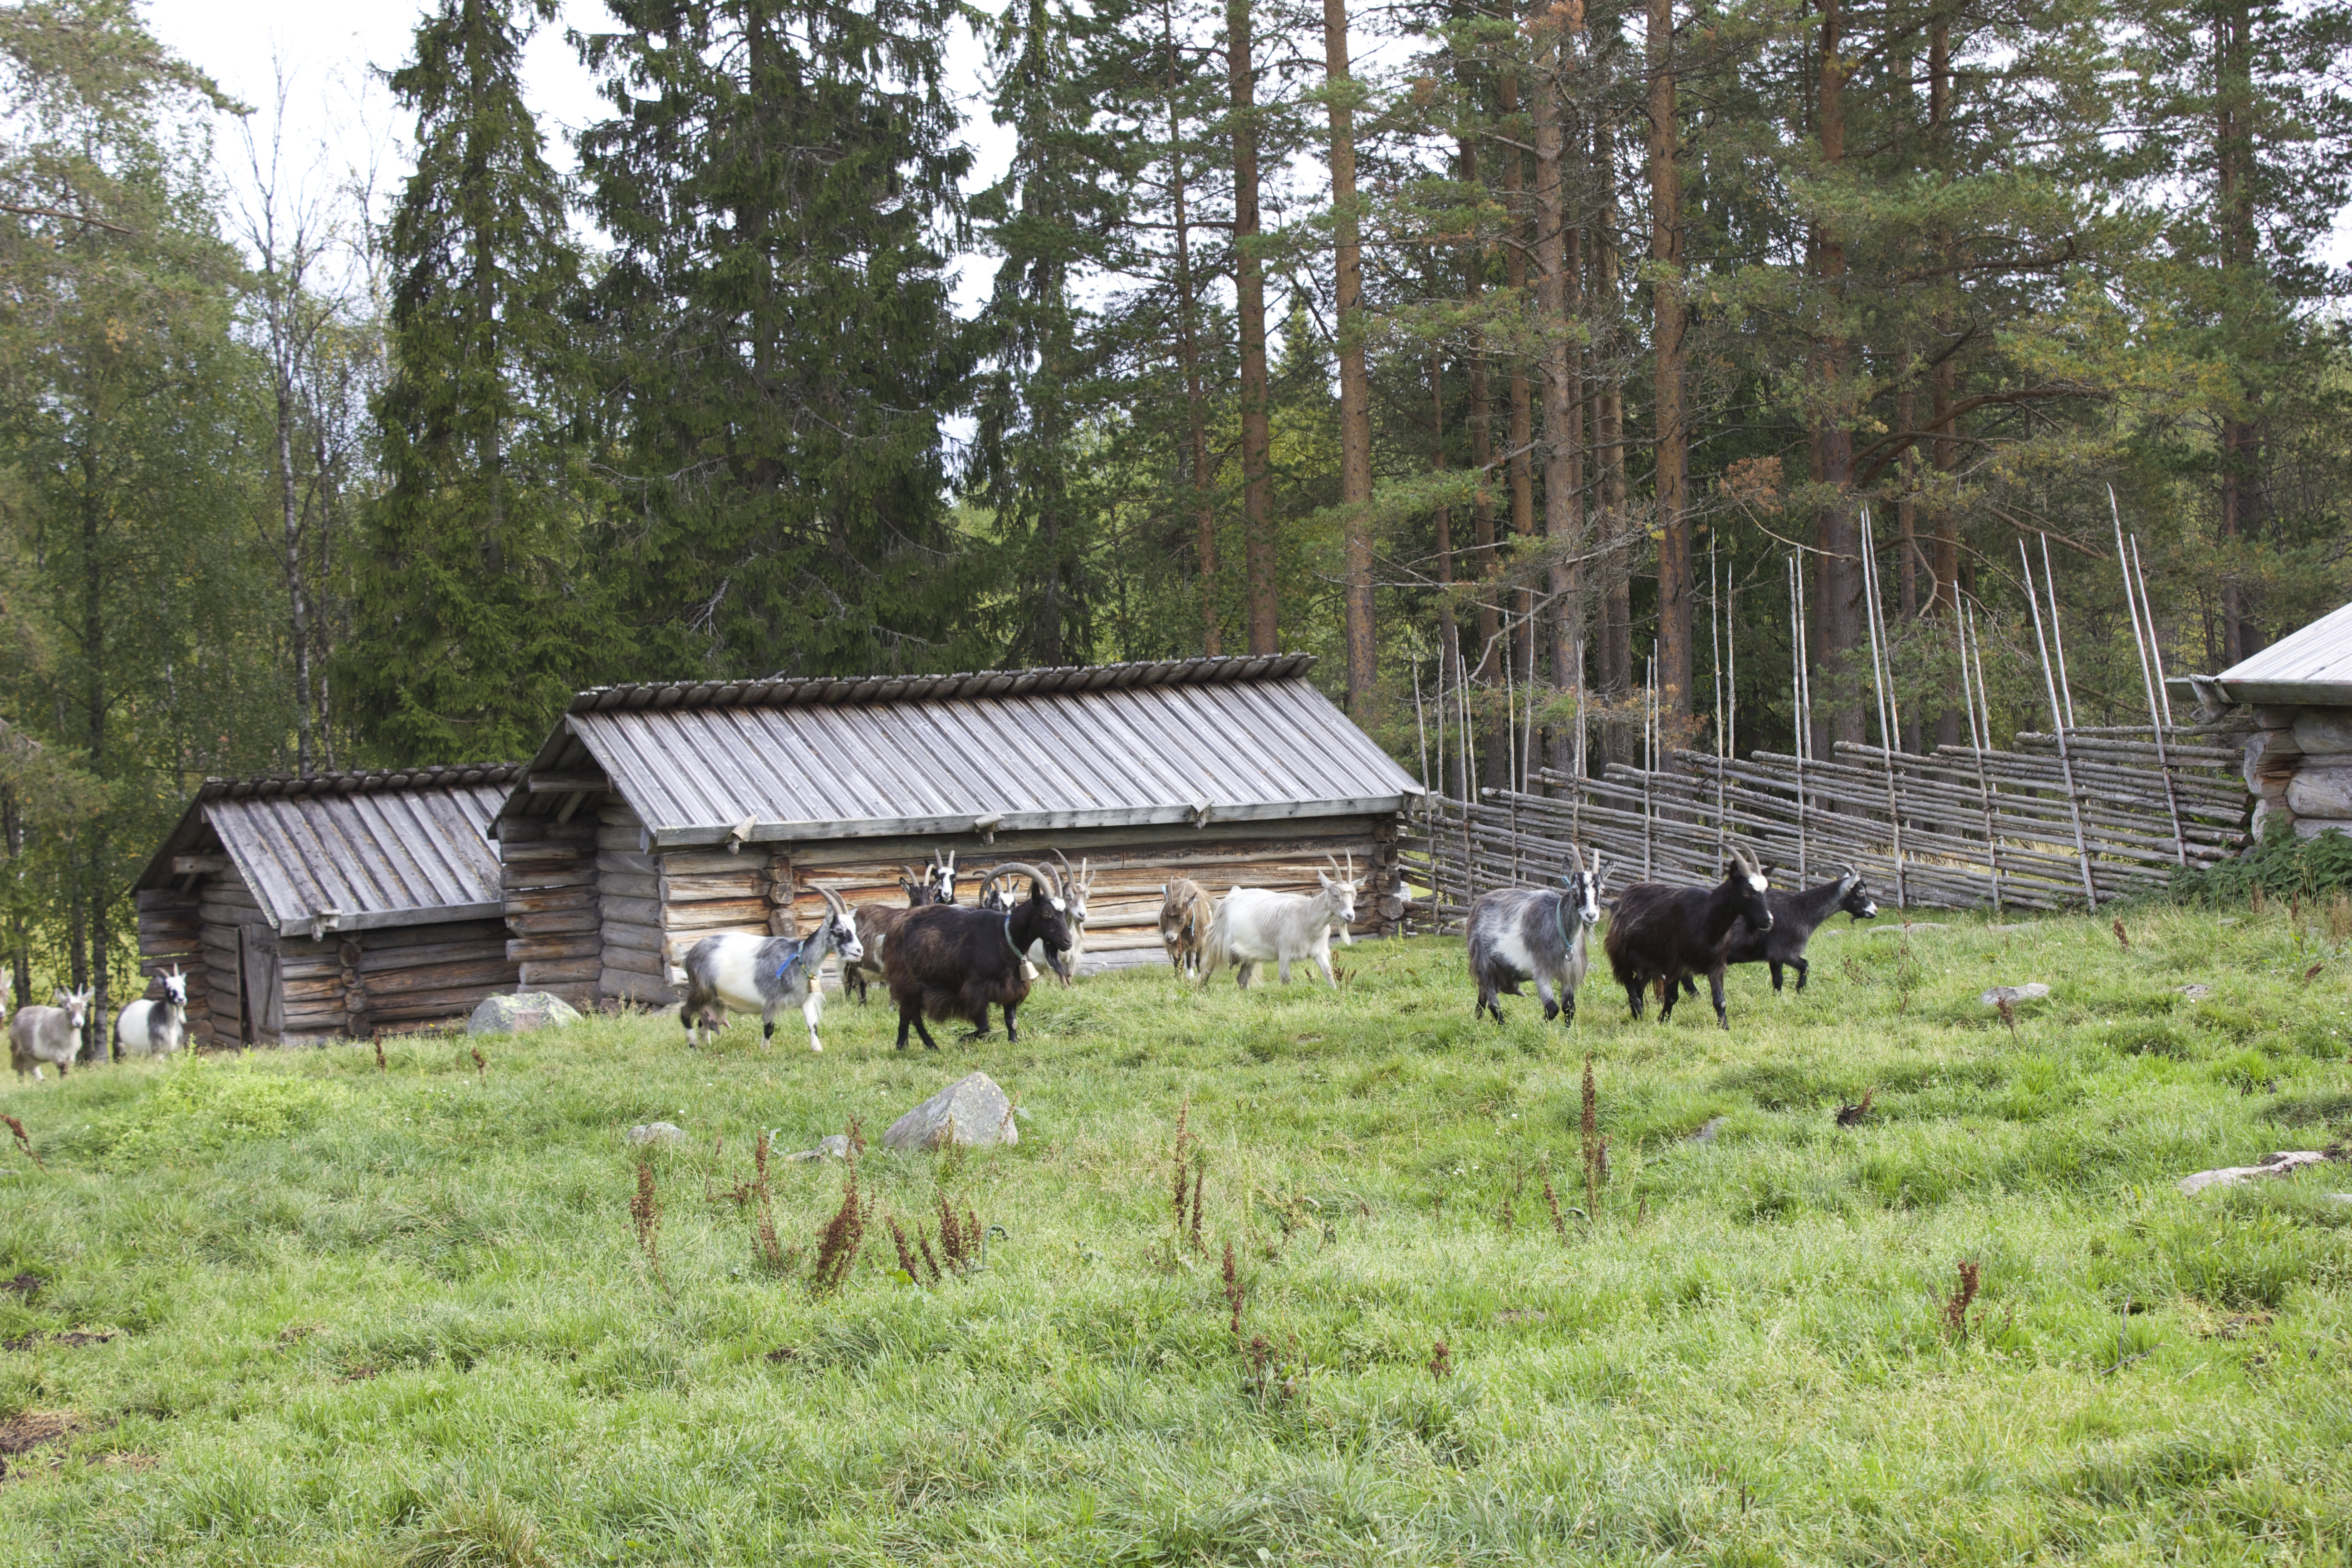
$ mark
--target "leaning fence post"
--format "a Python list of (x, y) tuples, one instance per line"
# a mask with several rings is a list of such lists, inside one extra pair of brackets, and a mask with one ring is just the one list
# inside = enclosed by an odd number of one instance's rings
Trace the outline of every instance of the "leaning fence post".
[(2126, 555), (2117, 500), (2110, 484), (2108, 489), (2118, 551), (2118, 563), (2147, 695), (2160, 773), (2164, 781), (2178, 863), (2186, 866), (2185, 839), (2177, 794), (2168, 753), (2165, 720), (2159, 712), (2147, 642), (2143, 637), (2139, 605), (2135, 599), (2131, 559)]
[(2080, 801), (2068, 743), (2066, 724), (2050, 660), (2049, 647), (2043, 632), (2038, 598), (2032, 575), (2030, 556), (2021, 538), (2019, 544), (2047, 694), (2056, 732), (2057, 746), (2084, 882), (2090, 908), (2095, 910), (2098, 902), (2081, 815)]

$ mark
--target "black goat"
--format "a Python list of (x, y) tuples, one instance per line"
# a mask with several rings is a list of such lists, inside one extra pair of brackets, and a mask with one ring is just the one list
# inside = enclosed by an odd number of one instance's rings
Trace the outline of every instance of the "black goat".
[(1643, 1016), (1644, 993), (1653, 984), (1660, 987), (1660, 1021), (1669, 1021), (1680, 983), (1692, 974), (1706, 973), (1719, 1026), (1728, 1029), (1724, 986), (1727, 946), (1736, 922), (1744, 920), (1757, 931), (1769, 931), (1775, 921), (1767, 897), (1768, 880), (1753, 860), (1735, 846), (1722, 882), (1710, 889), (1641, 882), (1629, 887), (1617, 903), (1604, 943), (1615, 979), (1626, 991), (1633, 1018)]
[(1026, 873), (1031, 879), (1030, 897), (1006, 910), (937, 905), (906, 911), (884, 955), (884, 978), (900, 1012), (897, 1048), (905, 1049), (910, 1026), (929, 1049), (939, 1048), (923, 1020), (962, 1017), (975, 1026), (965, 1040), (987, 1037), (989, 1006), (1003, 1006), (1008, 1038), (1018, 1041), (1015, 1011), (1030, 993), (1036, 971), (1024, 955), (1033, 942), (1042, 942), (1048, 953), (1067, 952), (1071, 940), (1066, 898), (1048, 872), (1017, 861), (997, 868), (983, 877), (982, 904), (987, 905), (989, 884), (1001, 876)]
[[(1854, 921), (1876, 917), (1877, 910), (1858, 870), (1850, 866), (1839, 879), (1802, 890), (1771, 891), (1766, 896), (1775, 921), (1768, 931), (1757, 931), (1742, 921), (1735, 925), (1725, 953), (1727, 964), (1764, 962), (1769, 965), (1774, 992), (1782, 992), (1784, 965), (1796, 969), (1798, 993), (1806, 987), (1809, 964), (1804, 953), (1811, 935), (1822, 922), (1842, 910)], [(1696, 995), (1696, 983), (1688, 975), (1681, 982), (1685, 994)]]

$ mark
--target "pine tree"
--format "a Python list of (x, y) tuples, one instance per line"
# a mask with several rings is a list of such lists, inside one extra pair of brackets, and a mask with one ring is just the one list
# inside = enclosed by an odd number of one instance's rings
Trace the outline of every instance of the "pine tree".
[(982, 382), (971, 489), (992, 509), (993, 527), (1003, 543), (1005, 643), (1013, 661), (1049, 666), (1086, 661), (1095, 642), (1090, 534), (1098, 513), (1078, 491), (1087, 488), (1079, 446), (1089, 412), (1093, 374), (1084, 312), (1072, 296), (1073, 279), (1083, 268), (1102, 268), (1124, 214), (1125, 153), (1118, 135), (1096, 124), (1095, 108), (1102, 88), (1087, 53), (1094, 38), (1119, 20), (1115, 10), (1083, 16), (1045, 0), (1013, 0), (998, 21), (992, 50), (993, 114), (1017, 136), (1012, 164), (1003, 179), (975, 198), (971, 209), (1003, 261), (981, 327), (993, 367)]
[(613, 452), (626, 515), (625, 590), (648, 648), (683, 673), (846, 673), (936, 668), (987, 658), (991, 647), (970, 614), (982, 564), (950, 531), (941, 419), (967, 397), (970, 344), (950, 314), (942, 252), (964, 223), (957, 184), (968, 163), (940, 79), (947, 0), (882, 0), (856, 10), (787, 0), (623, 0), (612, 8), (622, 30), (581, 40), (616, 113), (582, 135), (582, 173), (590, 214), (613, 238), (611, 262), (594, 294)]
[(528, 756), (571, 693), (611, 660), (608, 596), (584, 559), (590, 489), (571, 404), (578, 373), (566, 310), (579, 285), (580, 258), (569, 233), (565, 193), (522, 96), (520, 53), (534, 27), (553, 18), (554, 0), (443, 0), (415, 29), (413, 58), (390, 79), (397, 101), (416, 115), (417, 165), (397, 205), (390, 228), (392, 375), (378, 403), (389, 488), (373, 517), (357, 623), (340, 665), (340, 683), (361, 727), (387, 759), (446, 761)]

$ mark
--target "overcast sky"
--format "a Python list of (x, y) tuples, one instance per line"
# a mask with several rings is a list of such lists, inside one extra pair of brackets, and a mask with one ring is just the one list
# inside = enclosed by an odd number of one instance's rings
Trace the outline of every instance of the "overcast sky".
[[(150, 25), (165, 44), (205, 71), (231, 96), (257, 109), (257, 134), (264, 134), (281, 59), (290, 86), (287, 109), (286, 164), (301, 169), (315, 156), (335, 170), (375, 168), (378, 193), (388, 197), (407, 173), (406, 143), (414, 125), (394, 112), (382, 77), (404, 62), (424, 5), (416, 0), (356, 5), (313, 0), (149, 0)], [(569, 136), (604, 112), (590, 77), (563, 37), (567, 26), (593, 33), (614, 25), (601, 0), (563, 0), (558, 22), (534, 37), (526, 54), (525, 89), (559, 168), (574, 164)], [(979, 101), (981, 50), (960, 28), (950, 48), (950, 89), (966, 100), (964, 137), (976, 152), (975, 184), (994, 179), (1003, 169), (1010, 144)], [(973, 310), (986, 293), (990, 265), (985, 258), (962, 258), (958, 303)], [(234, 187), (244, 166), (244, 147), (234, 126), (224, 126), (219, 149), (221, 166)]]

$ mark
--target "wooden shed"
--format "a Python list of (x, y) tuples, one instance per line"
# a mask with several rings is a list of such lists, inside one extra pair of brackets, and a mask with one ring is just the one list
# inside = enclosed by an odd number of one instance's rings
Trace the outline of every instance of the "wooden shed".
[(499, 816), (509, 921), (523, 984), (582, 1001), (671, 1001), (686, 949), (714, 931), (798, 934), (821, 910), (820, 885), (856, 901), (900, 901), (899, 868), (951, 850), (966, 871), (1059, 851), (1095, 870), (1085, 969), (1162, 959), (1155, 930), (1162, 882), (1188, 875), (1217, 895), (1236, 883), (1311, 892), (1326, 855), (1351, 856), (1372, 892), (1359, 902), (1359, 930), (1376, 931), (1402, 915), (1393, 887), (1401, 813), (1420, 786), (1306, 679), (1312, 657), (1292, 654), (939, 676), (625, 686), (583, 692), (527, 769)]
[(2229, 732), (2243, 731), (2243, 782), (2255, 799), (2251, 826), (2256, 843), (2278, 822), (2307, 839), (2332, 829), (2352, 835), (2352, 604), (2301, 628), (2217, 676), (2193, 675), (2175, 681), (2174, 688), (2200, 700), (2201, 716), (2221, 721)]
[(499, 858), (486, 829), (521, 770), (509, 763), (206, 782), (136, 884), (142, 973), (151, 976), (177, 964), (189, 971), (190, 1032), (200, 1043), (309, 1044), (465, 1015), (489, 994), (514, 988), (518, 967), (508, 956)]

